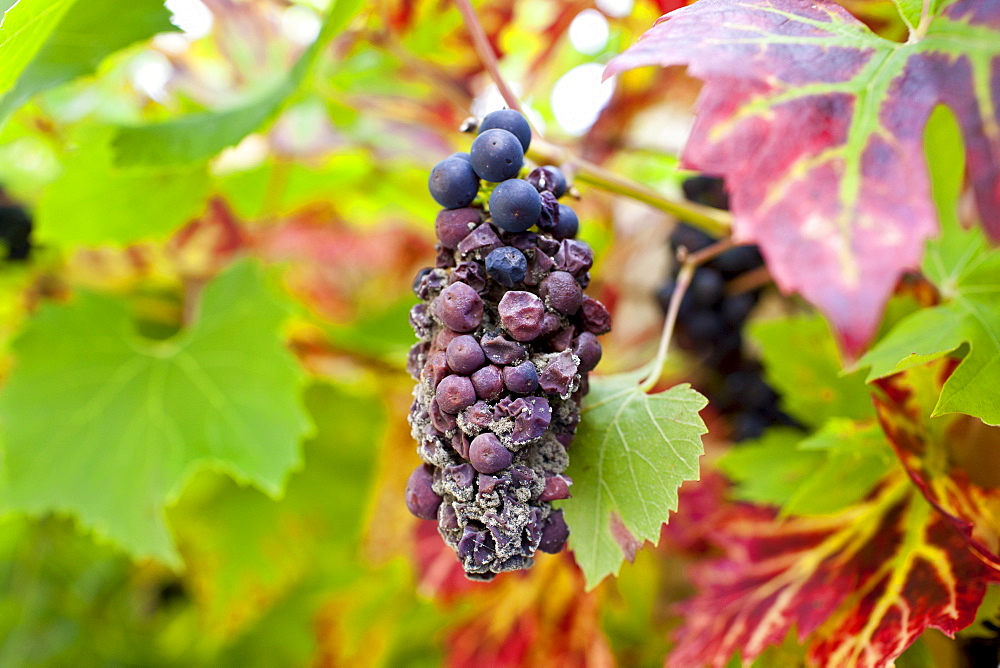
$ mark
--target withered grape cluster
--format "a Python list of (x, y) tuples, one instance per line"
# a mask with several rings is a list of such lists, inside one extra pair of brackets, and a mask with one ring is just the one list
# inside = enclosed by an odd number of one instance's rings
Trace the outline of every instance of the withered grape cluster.
[(603, 354), (597, 336), (610, 330), (610, 314), (600, 302), (584, 294), (594, 256), (588, 244), (575, 239), (579, 221), (574, 211), (557, 200), (568, 191), (566, 179), (557, 167), (537, 167), (520, 179), (532, 133), (525, 119), (515, 110), (502, 110), (485, 116), (469, 154), (456, 153), (435, 166), (428, 181), (431, 194), (443, 208), (436, 218), (437, 266), (419, 271), (412, 287), (422, 301), (411, 308), (410, 321), (420, 341), (409, 351), (408, 370), (417, 382), (409, 420), (422, 464), (411, 474), (406, 491), (407, 507), (419, 518), (438, 521), (439, 532), (456, 553), (470, 579), (491, 580), (497, 573), (530, 567), (537, 550), (554, 554), (563, 548), (569, 532), (561, 511), (553, 509), (550, 502), (568, 498), (571, 480), (562, 474), (568, 463), (567, 449), (578, 426), (580, 401), (588, 390), (588, 376)]
[[(681, 301), (676, 327), (678, 345), (699, 357), (705, 368), (713, 372), (701, 389), (709, 399), (730, 421), (733, 441), (740, 441), (758, 437), (770, 426), (775, 424), (794, 425), (794, 421), (779, 409), (779, 395), (764, 381), (761, 364), (744, 351), (742, 329), (760, 298), (761, 288), (730, 294), (726, 286), (740, 277), (763, 266), (763, 260), (756, 246), (737, 246), (719, 255), (696, 269), (688, 289)], [(728, 200), (722, 179), (696, 175), (683, 183), (684, 195), (693, 202), (728, 210)], [(669, 239), (673, 257), (681, 245), (691, 252), (699, 251), (715, 242), (714, 238), (700, 230), (684, 223), (678, 223)], [(676, 287), (676, 273), (657, 295), (665, 312)]]

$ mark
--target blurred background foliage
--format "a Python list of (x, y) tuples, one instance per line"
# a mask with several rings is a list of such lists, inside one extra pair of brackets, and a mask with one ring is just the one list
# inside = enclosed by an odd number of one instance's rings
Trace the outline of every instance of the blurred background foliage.
[[(123, 550), (124, 537), (74, 509), (129, 504), (114, 493), (129, 467), (78, 472), (81, 479), (108, 480), (107, 498), (46, 502), (32, 478), (9, 483), (12, 470), (38, 471), (57, 464), (57, 452), (11, 458), (0, 528), (0, 665), (319, 665), (328, 666), (661, 665), (678, 619), (673, 604), (691, 592), (683, 567), (700, 548), (682, 521), (659, 549), (643, 550), (618, 578), (587, 594), (570, 555), (543, 556), (530, 573), (505, 575), (490, 585), (468, 583), (433, 528), (412, 519), (401, 500), (406, 478), (418, 461), (406, 422), (412, 382), (402, 367), (413, 336), (407, 322), (412, 276), (433, 258), (434, 203), (425, 188), (432, 164), (470, 143), (458, 130), (464, 119), (502, 106), (453, 5), (437, 0), (166, 0), (63, 0), (50, 6), (63, 14), (55, 35), (0, 101), (0, 174), (4, 203), (24, 205), (35, 216), (32, 262), (0, 267), (0, 369), (18, 374), (11, 344), (43, 303), (85, 308), (81, 295), (97, 294), (127, 311), (149, 350), (201, 323), (198, 307), (203, 291), (238, 258), (252, 258), (286, 316), (280, 326), (227, 334), (233, 365), (249, 362), (264, 338), (285, 341), (307, 376), (274, 388), (276, 393), (302, 391), (310, 423), (297, 455), (267, 476), (195, 455), (151, 503), (165, 503), (165, 520), (179, 559), (171, 566), (141, 550)], [(672, 0), (516, 0), (474, 3), (505, 72), (547, 140), (676, 198), (682, 176), (676, 165), (698, 86), (677, 69), (643, 70), (601, 83), (602, 66), (677, 3)], [(602, 372), (632, 368), (649, 358), (661, 323), (655, 292), (668, 272), (670, 218), (639, 203), (581, 187), (582, 235), (598, 253), (591, 293), (614, 310), (616, 329), (607, 337)], [(88, 373), (85, 328), (60, 330), (59, 369)], [(887, 36), (900, 29), (890, 2), (863, 3), (871, 23)], [(111, 448), (129, 443), (126, 431), (96, 435)], [(798, 661), (795, 643), (760, 660)], [(33, 417), (41, 428), (70, 418), (44, 411)], [(189, 417), (182, 412), (168, 417), (183, 430)], [(31, 396), (58, 389), (52, 380)]]

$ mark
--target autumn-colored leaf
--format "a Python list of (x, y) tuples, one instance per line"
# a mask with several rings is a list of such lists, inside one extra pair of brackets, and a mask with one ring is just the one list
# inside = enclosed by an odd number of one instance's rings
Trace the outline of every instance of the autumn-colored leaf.
[(471, 600), (474, 606), (469, 616), (453, 628), (448, 641), (447, 665), (451, 668), (509, 668), (547, 665), (571, 668), (600, 668), (614, 666), (613, 655), (600, 625), (601, 595), (585, 591), (583, 574), (564, 553), (559, 556), (539, 559), (533, 569), (524, 576), (507, 578)]
[(826, 312), (848, 353), (858, 354), (874, 334), (885, 303), (903, 270), (918, 265), (925, 241), (938, 229), (923, 147), (923, 127), (936, 104), (949, 105), (962, 128), (970, 177), (984, 226), (993, 238), (1000, 238), (1000, 91), (993, 80), (1000, 54), (1000, 0), (956, 0), (932, 17), (904, 16), (911, 28), (911, 38), (903, 44), (878, 37), (840, 6), (828, 0), (703, 0), (664, 16), (637, 43), (609, 64), (607, 75), (646, 65), (687, 65), (690, 73), (706, 82), (698, 103), (698, 116), (684, 154), (685, 164), (728, 179), (736, 238), (759, 243), (774, 278), (785, 291), (798, 291)]
[(807, 645), (809, 661), (818, 665), (879, 667), (889, 665), (927, 628), (936, 628), (950, 635), (972, 623), (988, 582), (1000, 579), (969, 551), (967, 541), (915, 491), (899, 470), (871, 498), (832, 517), (776, 519), (776, 511), (752, 505), (735, 506), (708, 538), (724, 552), (723, 557), (699, 564), (691, 574), (700, 594), (683, 606), (685, 624), (677, 631), (678, 646), (668, 659), (668, 666), (724, 666), (737, 650), (744, 661), (752, 661), (769, 646), (780, 643), (793, 628)]
[[(974, 552), (1000, 574), (1000, 489), (983, 487), (972, 482), (966, 470), (954, 464), (954, 452), (962, 445), (974, 448), (986, 448), (995, 446), (986, 436), (997, 428), (986, 427), (963, 433), (961, 425), (972, 418), (953, 416), (931, 420), (927, 417), (941, 387), (956, 364), (948, 359), (944, 364), (938, 363), (881, 380), (878, 384), (886, 393), (873, 399), (883, 428), (907, 472), (928, 501), (949, 520), (967, 538)], [(920, 375), (931, 379), (928, 383), (903, 385), (903, 377)], [(931, 385), (922, 393), (931, 395), (921, 402), (921, 388)]]

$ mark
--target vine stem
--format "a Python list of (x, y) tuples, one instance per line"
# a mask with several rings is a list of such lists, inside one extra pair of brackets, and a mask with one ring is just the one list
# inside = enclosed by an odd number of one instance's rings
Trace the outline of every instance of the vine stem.
[(475, 49), (483, 65), (487, 70), (507, 105), (511, 108), (523, 113), (522, 105), (500, 72), (498, 60), (482, 25), (469, 0), (453, 0), (469, 33)]
[[(572, 168), (576, 180), (620, 195), (626, 196), (683, 219), (715, 236), (726, 236), (731, 228), (731, 217), (728, 212), (681, 200), (671, 200), (645, 185), (636, 182), (574, 155), (565, 148), (545, 141), (534, 129), (534, 134), (528, 155), (537, 162), (560, 165), (569, 164)], [(523, 113), (522, 105), (500, 72), (499, 62), (485, 31), (469, 0), (453, 0), (460, 13), (478, 56), (508, 106)]]
[(533, 139), (528, 155), (538, 162), (561, 165), (569, 163), (572, 167), (576, 181), (594, 186), (606, 191), (626, 196), (668, 213), (702, 229), (713, 236), (727, 236), (731, 231), (731, 215), (726, 211), (682, 200), (672, 200), (649, 187), (624, 177), (596, 164), (574, 155), (566, 149), (541, 139)]
[(656, 355), (650, 366), (650, 373), (640, 384), (640, 389), (648, 394), (655, 386), (662, 375), (667, 359), (680, 305), (697, 267), (737, 245), (728, 237), (690, 255), (684, 247), (678, 248), (678, 260), (682, 263), (668, 307)]

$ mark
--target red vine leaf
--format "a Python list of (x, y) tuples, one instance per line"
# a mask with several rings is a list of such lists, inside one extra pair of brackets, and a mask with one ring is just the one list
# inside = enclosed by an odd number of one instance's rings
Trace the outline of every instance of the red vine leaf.
[[(989, 439), (991, 428), (961, 430), (967, 422), (979, 422), (966, 416), (932, 420), (927, 419), (939, 391), (956, 365), (953, 360), (946, 360), (943, 365), (939, 363), (900, 374), (877, 382), (886, 393), (873, 399), (884, 431), (908, 474), (927, 500), (967, 539), (971, 548), (986, 563), (1000, 573), (1000, 490), (975, 484), (966, 470), (953, 464), (956, 448), (994, 448), (996, 444)], [(901, 384), (906, 377), (931, 372), (935, 377), (926, 400), (922, 403), (919, 391)], [(946, 371), (940, 374), (942, 365)]]
[(889, 666), (927, 627), (936, 628), (950, 635), (972, 623), (989, 582), (1000, 578), (971, 552), (964, 537), (917, 493), (900, 472), (889, 477), (873, 498), (833, 516), (776, 520), (776, 510), (748, 505), (737, 506), (721, 521), (709, 539), (723, 551), (723, 557), (699, 564), (691, 575), (700, 592), (682, 607), (685, 623), (677, 632), (678, 646), (668, 659), (668, 666), (708, 665), (721, 668), (737, 650), (746, 663), (755, 660), (769, 645), (779, 644), (793, 628), (807, 647), (809, 664), (872, 667)]
[(786, 291), (798, 291), (824, 311), (834, 325), (846, 351), (856, 355), (874, 334), (886, 301), (903, 270), (918, 265), (926, 239), (936, 233), (937, 224), (923, 149), (923, 127), (937, 104), (949, 105), (962, 128), (969, 172), (983, 224), (991, 236), (1000, 240), (1000, 31), (1000, 0), (956, 0), (931, 19), (925, 32), (915, 31), (905, 45), (878, 37), (842, 7), (828, 0), (703, 0), (663, 16), (637, 43), (611, 62), (605, 75), (647, 65), (687, 65), (690, 73), (706, 82), (697, 105), (698, 116), (683, 158), (688, 166), (725, 177), (730, 188), (735, 237), (759, 243), (776, 282)]

